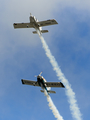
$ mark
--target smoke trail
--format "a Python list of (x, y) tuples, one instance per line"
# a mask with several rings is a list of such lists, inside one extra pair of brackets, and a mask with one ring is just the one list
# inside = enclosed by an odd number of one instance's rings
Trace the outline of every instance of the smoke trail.
[(53, 66), (53, 70), (55, 71), (57, 76), (59, 80), (61, 80), (64, 85), (65, 85), (66, 89), (64, 90), (66, 90), (66, 94), (69, 100), (68, 102), (70, 103), (70, 108), (73, 118), (75, 118), (77, 120), (82, 120), (81, 116), (82, 116), (78, 106), (77, 101), (75, 97), (75, 94), (72, 89), (71, 86), (68, 81), (65, 77), (58, 65), (58, 64), (54, 57), (50, 51), (50, 50), (44, 39), (41, 34), (40, 34), (38, 30), (37, 31), (37, 32), (40, 38), (43, 45), (44, 51), (45, 49), (46, 54), (49, 59), (52, 66)]
[(51, 109), (56, 119), (57, 117), (57, 120), (63, 120), (62, 116), (60, 114), (54, 104), (51, 98), (48, 94), (46, 90), (44, 88), (44, 93), (47, 98), (47, 100), (49, 104), (48, 104), (50, 109)]

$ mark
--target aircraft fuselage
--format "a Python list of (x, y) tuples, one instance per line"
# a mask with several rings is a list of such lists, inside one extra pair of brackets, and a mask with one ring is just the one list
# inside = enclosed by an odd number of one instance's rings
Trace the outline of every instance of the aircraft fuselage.
[(43, 76), (38, 75), (37, 77), (37, 81), (40, 87), (41, 85), (42, 89), (46, 89), (47, 90), (46, 84), (45, 83), (46, 81), (43, 77)]
[(39, 32), (40, 32), (42, 28), (39, 26), (37, 22), (39, 21), (35, 18), (36, 17), (31, 15), (30, 18), (30, 23), (32, 23), (34, 28), (39, 30)]

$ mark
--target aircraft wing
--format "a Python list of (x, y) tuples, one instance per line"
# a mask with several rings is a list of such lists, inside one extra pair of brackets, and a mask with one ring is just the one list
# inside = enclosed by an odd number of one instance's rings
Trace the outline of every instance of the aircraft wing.
[(24, 84), (35, 86), (39, 86), (38, 82), (34, 81), (21, 79), (23, 85)]
[(33, 27), (32, 23), (15, 23), (13, 24), (14, 28), (33, 28)]
[(58, 24), (56, 20), (54, 19), (50, 19), (52, 20), (49, 20), (37, 22), (39, 26), (39, 27), (51, 25)]
[(46, 86), (49, 87), (61, 87), (65, 88), (65, 86), (60, 82), (45, 82)]

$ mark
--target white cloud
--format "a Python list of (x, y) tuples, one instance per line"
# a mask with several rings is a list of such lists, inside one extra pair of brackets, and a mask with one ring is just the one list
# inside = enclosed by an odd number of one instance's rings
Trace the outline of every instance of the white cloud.
[(90, 11), (90, 1), (88, 0), (60, 0), (59, 5), (61, 6), (57, 8), (62, 8), (62, 9), (67, 7), (71, 7), (76, 9), (79, 10), (86, 10)]

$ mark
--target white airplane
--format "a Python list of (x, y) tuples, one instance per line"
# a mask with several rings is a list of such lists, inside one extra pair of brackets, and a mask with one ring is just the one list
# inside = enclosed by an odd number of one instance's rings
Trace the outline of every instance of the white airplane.
[[(30, 22), (28, 23), (14, 23), (13, 25), (15, 29), (18, 28), (36, 28), (34, 29), (39, 30), (40, 34), (43, 33), (49, 32), (47, 31), (49, 30), (42, 30), (42, 27), (45, 26), (51, 25), (58, 24), (55, 19), (53, 19), (42, 21), (39, 22), (35, 17), (36, 16), (32, 16), (30, 12)], [(37, 34), (37, 31), (33, 31), (34, 34)]]
[(51, 93), (57, 93), (55, 91), (51, 91), (50, 88), (51, 87), (60, 87), (65, 88), (65, 86), (60, 82), (47, 82), (45, 79), (45, 77), (44, 79), (42, 75), (41, 77), (42, 71), (37, 77), (37, 81), (33, 81), (29, 80), (21, 79), (23, 85), (24, 84), (35, 86), (40, 86), (43, 90), (39, 90), (42, 92), (44, 92), (44, 89), (46, 90), (48, 94)]

